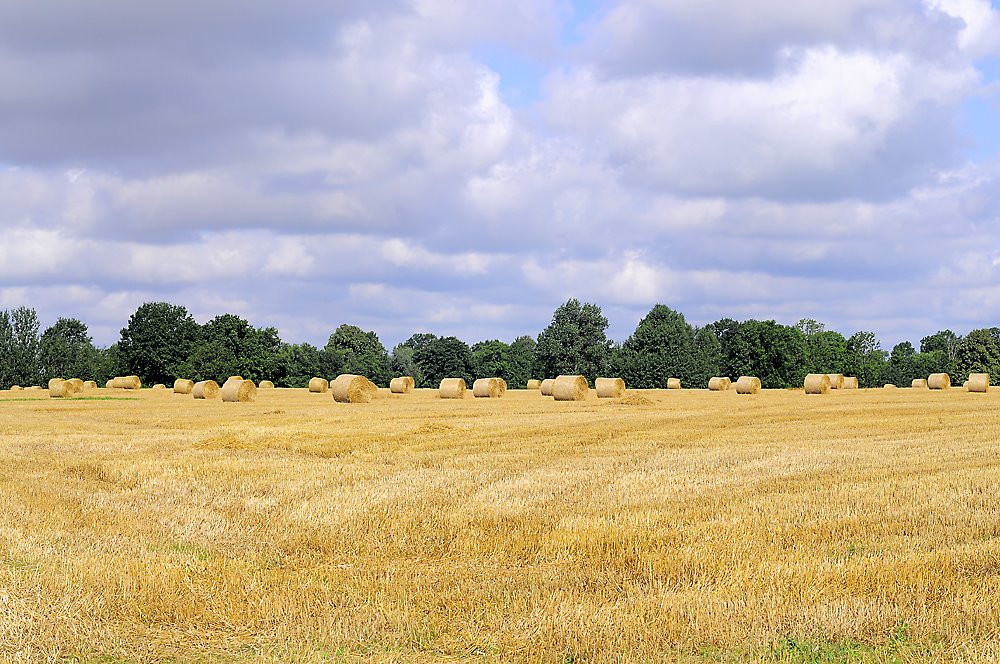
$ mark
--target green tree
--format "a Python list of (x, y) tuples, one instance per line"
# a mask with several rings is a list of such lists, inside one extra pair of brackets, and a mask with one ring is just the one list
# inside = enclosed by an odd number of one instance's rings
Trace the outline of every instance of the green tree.
[(6, 383), (24, 386), (39, 385), (43, 381), (39, 358), (40, 339), (39, 335), (40, 325), (36, 311), (32, 308), (18, 307), (9, 312), (9, 328), (4, 355), (5, 363), (8, 367), (6, 375)]
[(89, 380), (94, 379), (98, 376), (100, 364), (98, 351), (94, 347), (86, 325), (77, 319), (71, 318), (59, 318), (56, 323), (44, 331), (40, 338), (39, 355), (43, 376), (48, 378), (57, 377), (77, 377)]
[(421, 346), (414, 354), (414, 360), (420, 369), (424, 382), (423, 387), (437, 387), (443, 378), (463, 378), (470, 387), (474, 379), (475, 367), (470, 347), (456, 337), (438, 337)]
[(475, 343), (471, 348), (474, 367), (474, 374), (476, 378), (489, 377), (497, 377), (502, 378), (506, 381), (510, 371), (509, 357), (510, 347), (504, 342), (496, 340)]
[(694, 331), (681, 314), (662, 304), (656, 304), (638, 324), (636, 330), (623, 344), (620, 352), (623, 377), (627, 385), (642, 389), (665, 387), (667, 378), (674, 377), (680, 378), (682, 383), (694, 383), (699, 376), (694, 340)]
[(710, 378), (721, 375), (722, 358), (722, 347), (713, 327), (709, 325), (695, 329), (694, 337), (695, 369), (691, 381), (692, 387), (706, 387)]
[(807, 373), (852, 373), (846, 367), (848, 360), (848, 340), (842, 335), (835, 331), (820, 331), (805, 337), (805, 352)]
[(868, 388), (879, 386), (883, 383), (888, 369), (885, 351), (881, 348), (881, 344), (874, 333), (869, 331), (858, 331), (847, 340), (847, 358), (845, 364), (844, 373), (858, 377), (859, 387)]
[(907, 341), (896, 344), (893, 348), (889, 357), (886, 376), (886, 381), (901, 387), (909, 386), (914, 378), (918, 377), (915, 359), (916, 351), (912, 343)]
[(325, 349), (330, 356), (336, 358), (342, 373), (364, 375), (378, 385), (387, 386), (390, 379), (390, 366), (387, 352), (374, 331), (365, 332), (356, 326), (343, 324), (331, 335)]
[(170, 383), (179, 376), (178, 368), (185, 362), (199, 341), (199, 329), (197, 323), (184, 307), (164, 302), (152, 302), (141, 305), (131, 316), (126, 327), (121, 330), (121, 337), (118, 346), (123, 372), (138, 375), (145, 384)]
[(750, 329), (745, 324), (728, 318), (715, 322), (711, 326), (720, 344), (721, 354), (720, 370), (719, 375), (730, 377), (734, 380), (742, 375), (754, 375), (751, 363), (753, 355), (760, 355), (760, 350), (752, 347), (756, 342), (756, 338), (750, 333)]
[(540, 376), (553, 377), (563, 374), (582, 374), (591, 382), (606, 370), (610, 357), (611, 342), (605, 337), (608, 323), (599, 306), (590, 303), (582, 304), (576, 299), (570, 299), (555, 310), (551, 323), (539, 334), (536, 351), (537, 371)]
[(201, 340), (197, 349), (189, 355), (189, 364), (192, 375), (202, 380), (208, 379), (221, 380), (231, 375), (238, 375), (256, 382), (266, 379), (272, 380), (278, 368), (278, 354), (281, 347), (281, 341), (274, 327), (254, 328), (247, 320), (232, 314), (223, 314), (212, 319), (201, 328)]
[(537, 343), (532, 337), (524, 335), (517, 338), (512, 342), (509, 348), (508, 361), (509, 368), (508, 373), (504, 378), (512, 388), (525, 388), (528, 380), (534, 378), (533, 371), (536, 347)]
[(403, 344), (398, 344), (393, 350), (390, 359), (390, 369), (393, 376), (409, 376), (413, 378), (416, 386), (421, 387), (425, 386), (424, 378), (421, 370), (414, 359), (415, 352), (414, 348)]
[(953, 376), (958, 374), (957, 355), (962, 339), (950, 330), (946, 329), (921, 339), (920, 346), (920, 353), (923, 357), (916, 360), (925, 366), (933, 369), (930, 373), (946, 372)]
[(806, 361), (805, 338), (799, 328), (781, 325), (772, 320), (764, 321), (750, 320), (740, 323), (727, 318), (712, 325), (718, 337), (722, 350), (722, 374), (735, 379), (742, 375), (758, 376), (765, 388), (784, 388), (801, 386), (806, 372)]
[(978, 329), (970, 332), (960, 343), (956, 353), (956, 374), (953, 378), (955, 382), (960, 383), (968, 379), (969, 373), (989, 373), (991, 384), (997, 384), (1000, 379), (1000, 345), (991, 329)]
[(302, 388), (307, 387), (310, 379), (314, 377), (334, 377), (325, 352), (310, 344), (291, 344), (283, 343), (278, 350), (274, 378), (275, 386)]

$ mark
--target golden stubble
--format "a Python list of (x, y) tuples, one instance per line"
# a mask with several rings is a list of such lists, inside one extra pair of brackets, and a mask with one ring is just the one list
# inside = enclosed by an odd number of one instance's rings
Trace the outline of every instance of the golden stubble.
[(166, 391), (91, 391), (117, 400), (52, 400), (25, 393), (0, 393), (0, 651), (10, 660), (111, 657), (128, 660), (335, 660), (606, 661), (769, 659), (807, 662), (812, 655), (853, 656), (859, 661), (990, 660), (999, 656), (1000, 594), (1000, 395), (927, 390), (862, 390), (807, 397), (800, 391), (767, 391), (753, 396), (685, 390), (629, 392), (623, 399), (557, 403), (535, 391), (508, 391), (502, 399), (441, 400), (434, 389), (380, 397), (369, 404), (337, 404), (329, 395), (282, 389), (261, 391), (255, 403), (204, 401)]

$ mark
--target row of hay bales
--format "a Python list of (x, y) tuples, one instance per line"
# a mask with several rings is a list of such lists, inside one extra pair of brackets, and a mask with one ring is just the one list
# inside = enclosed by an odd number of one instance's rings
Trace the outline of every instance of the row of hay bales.
[[(911, 383), (911, 388), (916, 389), (943, 390), (947, 390), (951, 388), (951, 379), (949, 374), (945, 373), (936, 373), (928, 376), (928, 379), (914, 379)], [(990, 373), (971, 373), (968, 378), (961, 387), (969, 392), (978, 393), (987, 393), (990, 385)], [(884, 387), (891, 388), (896, 386), (891, 386), (888, 384)]]

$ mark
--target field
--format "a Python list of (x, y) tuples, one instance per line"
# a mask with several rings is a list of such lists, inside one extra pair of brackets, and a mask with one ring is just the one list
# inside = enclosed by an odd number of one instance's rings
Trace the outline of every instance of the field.
[(87, 391), (100, 399), (49, 400), (44, 393), (0, 393), (0, 651), (6, 660), (139, 661), (546, 661), (994, 661), (1000, 658), (1000, 393), (862, 390), (807, 397), (800, 391), (767, 391), (754, 397), (694, 390), (630, 392), (626, 399), (557, 403), (534, 392), (511, 391), (501, 400), (440, 401), (432, 390), (384, 397), (368, 405), (342, 405), (304, 390), (261, 391), (253, 404), (202, 402), (165, 392)]

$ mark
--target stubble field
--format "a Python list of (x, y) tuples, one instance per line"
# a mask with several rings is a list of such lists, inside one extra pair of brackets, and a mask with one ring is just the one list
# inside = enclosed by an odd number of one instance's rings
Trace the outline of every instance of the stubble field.
[(60, 660), (305, 661), (831, 661), (994, 661), (1000, 651), (1000, 395), (899, 389), (805, 395), (800, 391), (769, 391), (753, 396), (688, 390), (630, 392), (626, 399), (557, 403), (534, 392), (511, 391), (501, 400), (444, 401), (428, 390), (351, 406), (302, 390), (260, 391), (254, 404), (202, 402), (168, 392), (93, 390), (85, 394), (112, 400), (50, 400), (42, 393), (0, 393), (0, 651), (8, 661)]

